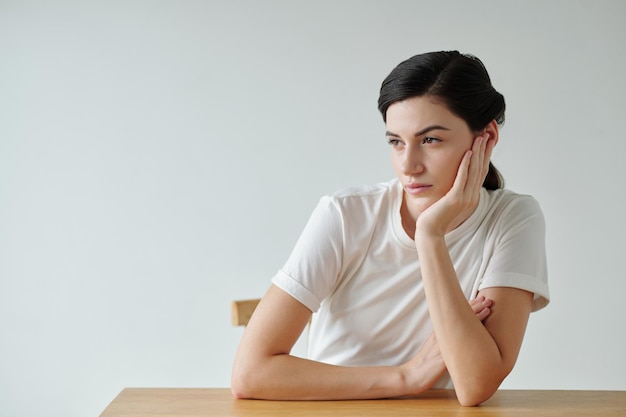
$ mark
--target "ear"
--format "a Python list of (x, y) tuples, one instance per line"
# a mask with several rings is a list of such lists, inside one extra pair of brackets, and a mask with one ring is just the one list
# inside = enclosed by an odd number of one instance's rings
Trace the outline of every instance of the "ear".
[(499, 138), (499, 127), (496, 121), (492, 120), (485, 128), (482, 133), (488, 133), (489, 135), (489, 140), (494, 140), (494, 146), (497, 145)]

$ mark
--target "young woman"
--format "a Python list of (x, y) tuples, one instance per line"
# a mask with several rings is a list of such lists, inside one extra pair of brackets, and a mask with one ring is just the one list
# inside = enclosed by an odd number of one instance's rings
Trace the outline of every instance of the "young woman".
[[(285, 400), (381, 398), (416, 395), (432, 387), (454, 387), (461, 405), (476, 405), (490, 398), (513, 367), (519, 352), (530, 312), (548, 304), (543, 214), (534, 198), (502, 189), (501, 176), (489, 160), (494, 146), (498, 143), (505, 107), (504, 97), (493, 88), (487, 71), (479, 59), (453, 51), (417, 55), (399, 64), (383, 82), (378, 103), (385, 123), (396, 179), (384, 183), (344, 190), (321, 199), (284, 267), (277, 273), (247, 327), (236, 356), (232, 376), (232, 389), (235, 397)], [(309, 332), (308, 360), (289, 355), (293, 346), (314, 313)]]

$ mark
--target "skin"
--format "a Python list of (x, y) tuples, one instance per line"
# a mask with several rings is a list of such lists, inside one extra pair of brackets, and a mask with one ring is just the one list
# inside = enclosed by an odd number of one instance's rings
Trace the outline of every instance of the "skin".
[[(475, 300), (468, 303), (462, 292), (445, 244), (444, 235), (465, 221), (477, 207), (480, 188), (485, 177), (491, 152), (498, 139), (497, 123), (492, 122), (481, 132), (472, 132), (464, 121), (453, 114), (437, 100), (429, 97), (415, 97), (391, 105), (387, 112), (387, 138), (391, 145), (392, 164), (401, 183), (406, 187), (401, 212), (405, 231), (414, 239), (421, 264), (424, 285), (434, 331), (412, 360), (399, 366), (355, 367), (335, 366), (291, 356), (290, 351), (311, 318), (311, 311), (273, 284), (260, 302), (245, 331), (235, 358), (231, 386), (235, 397), (286, 400), (322, 400), (384, 398), (416, 395), (432, 387), (447, 368), (453, 380), (459, 401), (462, 405), (475, 405), (489, 398), (512, 368), (518, 355), (532, 303), (532, 294), (521, 290), (506, 288), (492, 288), (481, 291)], [(274, 320), (277, 315), (288, 319)], [(413, 184), (423, 185), (417, 190)]]
[[(487, 173), (491, 153), (498, 140), (498, 125), (493, 121), (481, 132), (472, 132), (464, 121), (453, 114), (437, 99), (426, 97), (416, 97), (391, 105), (387, 113), (387, 129), (392, 148), (392, 164), (402, 184), (420, 183), (430, 185), (418, 194), (404, 193), (403, 216), (406, 232), (414, 238), (421, 265), (425, 290), (431, 318), (441, 354), (454, 383), (460, 403), (464, 405), (476, 405), (491, 397), (512, 369), (517, 358), (532, 305), (532, 293), (511, 288), (491, 288), (480, 291), (478, 295), (493, 301), (492, 314), (482, 324), (467, 306), (445, 244), (445, 234), (464, 222), (476, 209), (482, 184)], [(459, 166), (456, 174), (451, 176), (448, 166)], [(430, 129), (434, 125), (442, 128)]]

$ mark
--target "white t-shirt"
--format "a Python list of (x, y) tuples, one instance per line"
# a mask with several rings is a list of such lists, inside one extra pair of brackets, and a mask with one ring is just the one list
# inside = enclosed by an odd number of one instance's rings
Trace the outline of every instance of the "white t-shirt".
[[(318, 361), (344, 366), (399, 365), (413, 358), (432, 330), (415, 243), (403, 229), (400, 214), (403, 192), (401, 184), (395, 179), (388, 182), (344, 190), (322, 198), (310, 218), (285, 265), (272, 280), (274, 284), (295, 298), (315, 313), (309, 331), (308, 358)], [(545, 248), (545, 228), (543, 214), (535, 199), (506, 190), (488, 191), (482, 188), (478, 208), (464, 223), (446, 235), (445, 239), (462, 289), (468, 300), (474, 298), (481, 289), (491, 287), (514, 287), (534, 293), (533, 310), (543, 308), (549, 301)], [(450, 379), (447, 374), (434, 386), (451, 387)]]

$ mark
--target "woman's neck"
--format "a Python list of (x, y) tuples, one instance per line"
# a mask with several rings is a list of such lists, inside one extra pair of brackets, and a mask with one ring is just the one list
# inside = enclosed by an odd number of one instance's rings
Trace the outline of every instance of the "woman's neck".
[(409, 237), (414, 240), (415, 236), (416, 224), (418, 214), (411, 213), (406, 203), (405, 197), (404, 196), (402, 202), (400, 211), (401, 221), (403, 228)]

